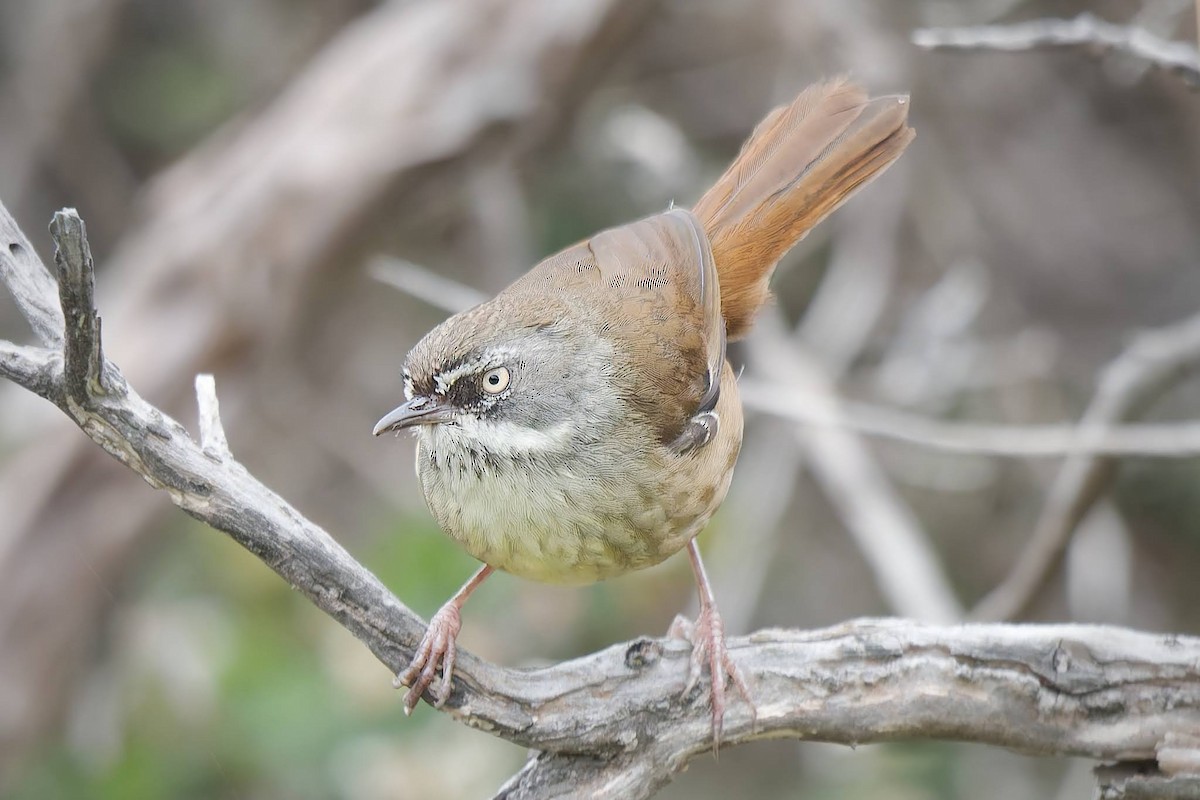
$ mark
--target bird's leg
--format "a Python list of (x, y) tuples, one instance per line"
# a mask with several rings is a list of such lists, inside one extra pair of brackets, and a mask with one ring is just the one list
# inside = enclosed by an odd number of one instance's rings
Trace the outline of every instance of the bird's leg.
[(726, 649), (722, 619), (716, 607), (714, 596), (702, 562), (696, 540), (692, 539), (688, 545), (688, 552), (697, 584), (700, 602), (700, 609), (695, 624), (690, 624), (681, 615), (672, 625), (668, 634), (688, 639), (693, 645), (687, 681), (683, 692), (685, 696), (695, 687), (706, 663), (710, 671), (713, 744), (714, 757), (717, 752), (721, 737), (725, 707), (725, 695), (728, 677), (751, 709), (752, 715), (756, 716), (756, 710), (743, 674)]
[(493, 571), (493, 567), (484, 564), (434, 615), (410, 665), (395, 677), (393, 684), (396, 688), (410, 686), (403, 699), (403, 705), (406, 716), (411, 713), (425, 692), (435, 680), (440, 663), (443, 680), (433, 693), (435, 707), (440, 708), (450, 696), (451, 682), (456, 656), (456, 639), (461, 627), (460, 610), (470, 595)]

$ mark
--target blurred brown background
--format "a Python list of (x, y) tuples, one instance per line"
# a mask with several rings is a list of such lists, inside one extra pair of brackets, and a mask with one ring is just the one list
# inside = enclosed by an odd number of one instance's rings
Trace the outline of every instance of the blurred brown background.
[[(495, 292), (540, 257), (598, 229), (696, 199), (767, 110), (822, 76), (850, 72), (876, 92), (911, 91), (917, 140), (898, 165), (804, 242), (781, 266), (761, 333), (734, 353), (748, 380), (805, 407), (822, 375), (846, 398), (930, 417), (1016, 425), (1077, 420), (1095, 389), (1098, 374), (1140, 328), (1165, 326), (1195, 313), (1200, 302), (1200, 94), (1128, 57), (1066, 51), (1007, 54), (923, 52), (909, 42), (913, 29), (1092, 13), (1176, 39), (1196, 39), (1192, 0), (1097, 2), (790, 0), (473, 0), (373, 3), (362, 0), (21, 0), (0, 5), (0, 196), (47, 259), (48, 217), (59, 206), (79, 207), (96, 253), (107, 351), (145, 397), (193, 425), (192, 375), (214, 371), (233, 454), (329, 531), (421, 614), (430, 615), (474, 567), (430, 521), (413, 478), (411, 442), (371, 439), (371, 424), (399, 398), (403, 354), (445, 311), (370, 277), (380, 256), (400, 257), (483, 292)], [(66, 424), (47, 403), (0, 385), (0, 794), (10, 797), (456, 798), (486, 796), (522, 763), (525, 752), (424, 709), (404, 720), (384, 667), (247, 553), (191, 521)], [(752, 413), (733, 492), (703, 541), (729, 631), (821, 626), (859, 615), (910, 613), (947, 620), (965, 612), (1007, 575), (1041, 513), (1059, 462), (943, 454), (926, 448), (847, 437), (860, 469), (840, 471), (790, 423)], [(1200, 459), (1127, 459), (1023, 619), (1107, 622), (1154, 630), (1200, 633)], [(784, 742), (758, 744), (697, 762), (663, 797), (1085, 798), (1092, 792), (1086, 764), (1034, 759), (969, 745), (911, 744), (856, 749)], [(500, 576), (467, 606), (462, 643), (479, 654), (512, 666), (565, 658), (635, 635), (663, 632), (693, 596), (687, 564), (678, 558), (652, 571), (583, 590), (548, 588)], [(1200, 413), (1200, 383), (1182, 380), (1148, 411), (1147, 419), (1184, 420)], [(932, 555), (919, 571), (884, 586), (875, 534), (885, 546)], [(0, 336), (28, 339), (8, 296), (0, 300)], [(786, 341), (803, 364), (770, 357)]]

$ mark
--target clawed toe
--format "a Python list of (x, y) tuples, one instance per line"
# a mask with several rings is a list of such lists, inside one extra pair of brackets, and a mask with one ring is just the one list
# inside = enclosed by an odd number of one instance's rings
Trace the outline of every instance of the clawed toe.
[(433, 691), (434, 707), (441, 708), (450, 695), (453, 671), (456, 658), (456, 640), (461, 624), (458, 608), (448, 603), (434, 616), (410, 665), (395, 677), (393, 684), (397, 689), (404, 685), (409, 687), (403, 698), (403, 707), (406, 715), (411, 714), (424, 694), (434, 683), (441, 667), (441, 681)]
[(410, 686), (403, 699), (405, 715), (411, 714), (424, 694), (433, 684), (441, 667), (441, 681), (432, 693), (435, 708), (441, 708), (450, 696), (456, 657), (456, 640), (461, 627), (461, 607), (472, 593), (493, 571), (493, 567), (484, 564), (434, 616), (409, 666), (394, 678), (393, 684), (396, 688)]
[(722, 621), (714, 606), (709, 606), (702, 609), (695, 623), (691, 624), (679, 617), (672, 625), (669, 635), (677, 636), (683, 634), (693, 645), (688, 674), (682, 696), (688, 696), (698, 683), (703, 670), (707, 666), (710, 676), (710, 702), (712, 713), (713, 748), (715, 756), (721, 740), (726, 702), (726, 692), (731, 682), (750, 708), (753, 721), (757, 716), (757, 711), (751, 698), (748, 684), (742, 672), (726, 648)]

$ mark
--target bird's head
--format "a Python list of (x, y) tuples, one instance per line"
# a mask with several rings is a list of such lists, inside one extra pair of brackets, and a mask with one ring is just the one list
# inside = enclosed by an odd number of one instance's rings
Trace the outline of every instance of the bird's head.
[(505, 313), (503, 296), (447, 320), (427, 334), (408, 354), (403, 373), (406, 402), (385, 415), (374, 427), (374, 434), (411, 429), (429, 445), (469, 447), (491, 457), (522, 457), (538, 451), (562, 450), (600, 421), (611, 384), (611, 348), (598, 338), (571, 325), (563, 314), (546, 313), (524, 320)]

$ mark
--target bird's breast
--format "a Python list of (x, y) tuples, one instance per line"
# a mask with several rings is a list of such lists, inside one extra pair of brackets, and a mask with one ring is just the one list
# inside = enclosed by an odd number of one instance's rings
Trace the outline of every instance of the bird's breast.
[(557, 437), (546, 432), (522, 432), (525, 447), (484, 447), (482, 439), (461, 428), (433, 426), (420, 432), (417, 451), (417, 469), (429, 508), (442, 528), (476, 558), (492, 566), (520, 576), (549, 583), (584, 584), (656, 564), (680, 549), (701, 529), (723, 499), (742, 433), (739, 413), (736, 428), (704, 448), (699, 457), (678, 457), (656, 442), (628, 431), (583, 440), (560, 430)]

